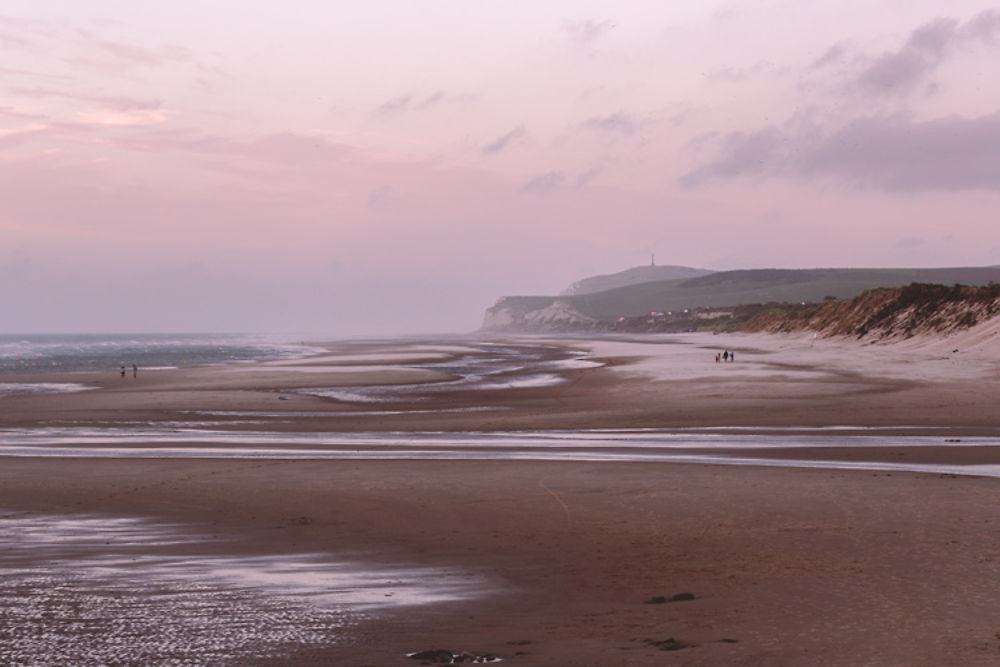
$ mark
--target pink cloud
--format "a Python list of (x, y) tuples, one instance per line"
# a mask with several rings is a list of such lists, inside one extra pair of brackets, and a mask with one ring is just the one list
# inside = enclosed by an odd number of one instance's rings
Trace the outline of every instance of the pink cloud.
[(158, 109), (135, 109), (131, 110), (107, 110), (88, 112), (81, 112), (76, 115), (77, 120), (84, 125), (103, 126), (137, 126), (157, 124), (166, 120), (169, 114), (166, 110)]
[(9, 49), (15, 48), (20, 49), (33, 49), (38, 47), (35, 41), (28, 39), (21, 35), (8, 30), (0, 30), (0, 48)]
[(570, 21), (565, 24), (566, 31), (570, 37), (581, 45), (588, 46), (594, 43), (615, 27), (612, 21), (606, 19), (600, 21), (588, 20), (578, 20)]
[(290, 132), (274, 133), (252, 138), (235, 138), (222, 135), (204, 134), (182, 128), (130, 134), (117, 138), (113, 141), (122, 148), (154, 153), (165, 153), (176, 152), (233, 159), (249, 159), (259, 163), (290, 167), (300, 170), (308, 170), (324, 164), (341, 163), (350, 158), (360, 155), (358, 150), (350, 146), (333, 142), (322, 136)]
[(977, 47), (993, 48), (1000, 44), (1000, 11), (988, 10), (979, 13), (964, 22), (948, 17), (939, 17), (926, 22), (912, 30), (899, 47), (876, 55), (865, 53), (843, 41), (834, 44), (812, 62), (810, 69), (813, 74), (820, 73), (824, 76), (831, 76), (831, 68), (840, 67), (845, 78), (844, 87), (849, 91), (871, 96), (906, 96), (918, 91), (926, 91), (931, 77), (949, 60), (961, 53)]
[(481, 154), (486, 155), (493, 155), (502, 152), (510, 146), (521, 141), (528, 135), (524, 125), (519, 125), (492, 141), (484, 145), (481, 149)]
[(123, 42), (95, 39), (87, 31), (81, 31), (81, 35), (85, 38), (86, 45), (99, 52), (109, 56), (120, 63), (132, 65), (158, 67), (177, 62), (189, 62), (194, 60), (192, 52), (184, 47), (173, 45), (162, 45), (154, 49), (134, 45)]
[(26, 111), (10, 106), (0, 106), (0, 117), (13, 120), (21, 120), (36, 121), (43, 120), (47, 118), (45, 115), (33, 112)]
[(807, 179), (826, 176), (861, 189), (873, 188), (893, 192), (923, 192), (937, 190), (1000, 190), (1000, 116), (999, 112), (987, 116), (968, 118), (953, 116), (921, 122), (900, 115), (859, 117), (839, 126), (826, 128), (792, 122), (783, 127), (769, 126), (750, 132), (736, 132), (725, 135), (717, 154), (709, 163), (690, 172), (682, 181), (689, 185), (700, 185), (712, 179), (761, 176)]
[(91, 93), (83, 93), (69, 88), (65, 89), (59, 89), (48, 87), (18, 87), (10, 90), (14, 95), (34, 99), (54, 98), (95, 104), (123, 111), (160, 109), (163, 105), (162, 101), (158, 99), (143, 99), (126, 96), (98, 95)]

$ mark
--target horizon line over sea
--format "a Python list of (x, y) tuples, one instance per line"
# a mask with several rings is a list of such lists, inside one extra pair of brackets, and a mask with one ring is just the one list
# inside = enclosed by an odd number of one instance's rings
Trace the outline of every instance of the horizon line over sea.
[(53, 334), (0, 334), (0, 375), (43, 374), (114, 371), (121, 366), (148, 368), (166, 368), (301, 357), (324, 351), (321, 347), (306, 342), (301, 335), (283, 334), (233, 333), (147, 333), (75, 334), (57, 333)]

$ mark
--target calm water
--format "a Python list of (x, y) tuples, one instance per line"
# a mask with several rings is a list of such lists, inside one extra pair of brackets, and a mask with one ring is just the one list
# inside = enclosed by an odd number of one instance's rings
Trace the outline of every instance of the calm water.
[(13, 335), (0, 335), (0, 375), (94, 371), (114, 371), (122, 365), (144, 368), (159, 367), (174, 367), (294, 357), (322, 351), (290, 336), (238, 334), (59, 334)]
[[(949, 428), (940, 428), (940, 435), (889, 435), (881, 430), (835, 427), (804, 429), (794, 434), (755, 433), (753, 428), (743, 427), (743, 433), (729, 433), (720, 429), (663, 430), (659, 429), (449, 433), (439, 432), (371, 433), (293, 432), (217, 430), (206, 424), (196, 427), (147, 423), (124, 427), (57, 427), (22, 429), (0, 429), (0, 456), (28, 457), (302, 459), (435, 460), (510, 460), (543, 461), (686, 463), (902, 471), (1000, 477), (1000, 465), (787, 459), (744, 455), (739, 452), (759, 449), (855, 447), (1000, 447), (1000, 437), (994, 434), (974, 437), (951, 438)], [(281, 413), (254, 413), (258, 415), (280, 417)], [(842, 434), (850, 428), (856, 433)]]
[(506, 390), (555, 386), (567, 381), (563, 372), (596, 367), (604, 364), (587, 359), (587, 353), (579, 350), (563, 350), (538, 345), (530, 346), (519, 346), (484, 344), (470, 344), (459, 357), (445, 361), (407, 364), (407, 366), (446, 373), (454, 377), (453, 381), (380, 386), (356, 386), (320, 387), (296, 390), (295, 393), (318, 396), (348, 403), (379, 403), (410, 402), (434, 399), (445, 393)]

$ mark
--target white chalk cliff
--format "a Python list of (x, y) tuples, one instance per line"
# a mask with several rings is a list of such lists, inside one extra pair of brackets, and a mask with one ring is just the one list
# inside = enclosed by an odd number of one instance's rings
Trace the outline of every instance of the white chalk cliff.
[(525, 297), (502, 297), (497, 303), (486, 311), (481, 329), (485, 331), (553, 331), (568, 329), (578, 329), (596, 325), (598, 320), (579, 312), (568, 302), (557, 299)]

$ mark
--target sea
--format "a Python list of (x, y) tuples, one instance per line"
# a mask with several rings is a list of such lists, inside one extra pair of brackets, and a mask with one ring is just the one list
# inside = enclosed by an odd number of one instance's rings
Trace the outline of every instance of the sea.
[(0, 334), (0, 375), (41, 374), (75, 372), (112, 372), (124, 365), (130, 369), (134, 365), (144, 369), (184, 367), (188, 366), (299, 357), (323, 351), (304, 342), (300, 336), (269, 334), (228, 334), (175, 333), (167, 334)]

